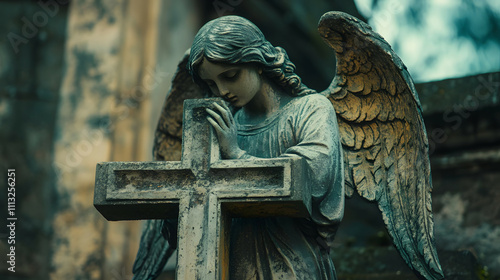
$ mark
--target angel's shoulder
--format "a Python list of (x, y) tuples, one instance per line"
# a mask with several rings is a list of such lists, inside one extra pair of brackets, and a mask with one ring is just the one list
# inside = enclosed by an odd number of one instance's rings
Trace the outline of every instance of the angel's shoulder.
[(327, 98), (323, 95), (319, 93), (311, 93), (313, 94), (308, 94), (301, 97), (304, 99), (309, 101), (307, 102), (312, 102), (320, 104), (325, 102), (329, 102), (328, 98)]
[(312, 93), (314, 94), (310, 94), (302, 96), (297, 98), (298, 103), (297, 105), (301, 106), (305, 110), (309, 110), (313, 111), (320, 110), (325, 110), (327, 111), (334, 110), (332, 104), (328, 98), (321, 94), (317, 93)]

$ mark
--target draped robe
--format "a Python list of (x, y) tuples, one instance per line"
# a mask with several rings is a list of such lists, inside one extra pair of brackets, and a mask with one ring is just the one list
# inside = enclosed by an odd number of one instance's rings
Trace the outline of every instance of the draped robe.
[(273, 217), (269, 218), (236, 218), (232, 221), (230, 244), (230, 278), (241, 280), (258, 279), (262, 280), (273, 279), (336, 279), (334, 267), (329, 254), (329, 245), (332, 241), (337, 227), (343, 216), (344, 202), (344, 169), (339, 132), (334, 109), (330, 101), (320, 94), (311, 94), (294, 98), (291, 101), (261, 123), (254, 125), (241, 123), (241, 110), (234, 115), (238, 130), (238, 145), (251, 156), (267, 158), (298, 156), (305, 159), (309, 186), (312, 197), (312, 215), (308, 218)]

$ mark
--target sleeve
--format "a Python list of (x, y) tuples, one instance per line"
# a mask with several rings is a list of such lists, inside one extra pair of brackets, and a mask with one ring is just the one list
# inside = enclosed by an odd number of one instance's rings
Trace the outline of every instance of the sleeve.
[[(337, 226), (343, 217), (344, 209), (344, 187), (343, 156), (338, 126), (334, 109), (330, 101), (325, 97), (318, 95), (313, 98), (309, 98), (301, 108), (294, 121), (296, 145), (289, 147), (282, 156), (299, 156), (305, 159), (307, 167), (308, 180), (312, 198), (312, 220), (317, 224), (320, 234), (324, 237), (336, 234), (331, 232), (332, 225)], [(330, 232), (321, 234), (321, 227)]]

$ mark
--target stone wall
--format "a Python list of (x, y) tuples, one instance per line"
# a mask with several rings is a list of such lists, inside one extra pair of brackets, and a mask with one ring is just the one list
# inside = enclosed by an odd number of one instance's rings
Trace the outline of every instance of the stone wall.
[(72, 2), (69, 13), (65, 54), (66, 69), (61, 88), (54, 159), (59, 173), (57, 188), (58, 194), (65, 199), (59, 203), (53, 221), (54, 234), (52, 244), (52, 279), (122, 279), (131, 277), (131, 264), (135, 256), (140, 229), (139, 222), (111, 223), (105, 220), (92, 205), (96, 162), (105, 161), (138, 161), (151, 159), (147, 144), (151, 141), (150, 114), (150, 93), (158, 84), (157, 79), (165, 79), (156, 70), (155, 65), (160, 1), (151, 0), (146, 3), (135, 1), (98, 1), (88, 0)]
[[(57, 179), (53, 169), (55, 124), (57, 117), (60, 86), (63, 73), (64, 46), (66, 38), (66, 29), (68, 9), (67, 5), (61, 2), (51, 6), (41, 5), (35, 1), (0, 1), (0, 90), (0, 183), (0, 218), (1, 222), (0, 235), (0, 279), (48, 279), (50, 268), (51, 237), (54, 231), (52, 227), (52, 218), (55, 214), (58, 202), (65, 198), (58, 194), (55, 186)], [(7, 229), (5, 225), (7, 210), (7, 197), (6, 193), (7, 169), (16, 169), (16, 212), (15, 244), (7, 244)], [(16, 265), (14, 274), (7, 271), (6, 252), (11, 245), (15, 245)]]
[[(131, 267), (139, 244), (140, 222), (107, 222), (92, 206), (96, 162), (104, 161), (136, 161), (151, 160), (152, 138), (161, 106), (177, 63), (190, 44), (197, 26), (195, 16), (185, 18), (178, 26), (172, 26), (170, 19), (189, 13), (194, 6), (189, 0), (175, 6), (176, 1), (73, 1), (69, 6), (61, 1), (40, 2), (28, 1), (0, 1), (1, 24), (7, 27), (0, 38), (0, 154), (1, 180), (7, 183), (6, 172), (8, 168), (15, 168), (17, 177), (17, 214), (19, 218), (17, 229), (16, 273), (8, 272), (4, 252), (7, 252), (6, 229), (0, 229), (0, 250), (2, 254), (0, 266), (0, 279), (131, 279)], [(0, 211), (2, 221), (6, 221), (5, 210)], [(1, 195), (2, 205), (6, 205), (6, 195)]]
[(433, 175), (434, 191), (433, 195), (436, 242), (440, 248), (448, 250), (458, 250), (463, 249), (471, 251), (488, 270), (494, 279), (500, 279), (500, 72), (496, 72), (418, 85), (431, 146), (431, 163)]

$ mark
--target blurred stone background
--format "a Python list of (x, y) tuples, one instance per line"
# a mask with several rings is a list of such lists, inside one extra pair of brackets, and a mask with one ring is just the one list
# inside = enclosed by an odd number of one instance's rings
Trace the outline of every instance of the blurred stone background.
[[(272, 43), (285, 48), (307, 86), (320, 90), (328, 85), (334, 74), (334, 55), (317, 35), (316, 26), (320, 15), (329, 10), (344, 11), (368, 22), (391, 43), (406, 64), (417, 83), (430, 141), (434, 187), (433, 200), (436, 242), (443, 263), (454, 263), (463, 269), (469, 264), (478, 275), (449, 275), (452, 279), (500, 279), (500, 72), (500, 4), (496, 1), (409, 0), (403, 3), (387, 0), (329, 1), (240, 0), (188, 1), (136, 0), (28, 1), (1, 0), (0, 5), (0, 193), (0, 221), (7, 221), (7, 169), (16, 168), (16, 273), (7, 271), (8, 228), (0, 226), (0, 279), (132, 279), (131, 269), (140, 238), (140, 222), (106, 222), (92, 206), (95, 164), (102, 161), (136, 161), (151, 160), (152, 138), (161, 107), (177, 64), (201, 25), (212, 18), (229, 14), (245, 16), (259, 26)], [(340, 279), (412, 279), (399, 256), (392, 248), (375, 205), (354, 197), (347, 202), (345, 221), (340, 228), (333, 256)], [(457, 253), (466, 256), (456, 262)]]

